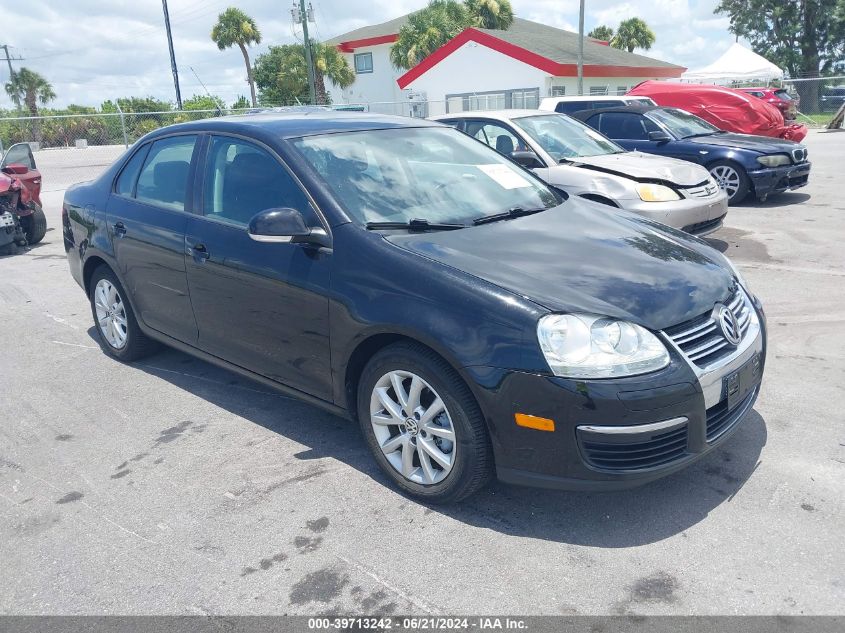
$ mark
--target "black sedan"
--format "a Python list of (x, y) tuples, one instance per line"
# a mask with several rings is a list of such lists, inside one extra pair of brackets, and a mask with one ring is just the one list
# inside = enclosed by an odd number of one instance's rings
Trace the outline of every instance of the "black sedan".
[(404, 492), (431, 502), (456, 501), (476, 491), (495, 473), (504, 481), (548, 487), (603, 489), (633, 486), (679, 470), (724, 441), (751, 408), (759, 391), (765, 355), (765, 322), (760, 304), (727, 259), (700, 240), (617, 209), (566, 196), (486, 146), (446, 126), (413, 119), (347, 113), (309, 112), (293, 114), (261, 114), (192, 122), (161, 129), (141, 139), (97, 180), (68, 189), (63, 208), (64, 240), (71, 272), (88, 296), (103, 349), (118, 360), (134, 361), (164, 343), (360, 422), (365, 439), (382, 469)]
[(751, 194), (762, 200), (771, 194), (799, 188), (807, 184), (811, 168), (806, 147), (798, 143), (778, 138), (724, 132), (704, 120), (681, 109), (653, 106), (630, 106), (621, 108), (581, 111), (571, 115), (581, 120), (627, 149), (682, 159), (705, 166), (714, 178), (728, 194), (729, 204), (737, 204)]

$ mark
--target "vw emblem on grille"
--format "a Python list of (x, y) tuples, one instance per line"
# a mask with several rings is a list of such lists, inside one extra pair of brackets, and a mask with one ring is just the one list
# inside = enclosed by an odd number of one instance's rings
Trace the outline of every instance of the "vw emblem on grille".
[(736, 346), (739, 344), (742, 336), (740, 326), (736, 316), (730, 309), (723, 305), (718, 305), (716, 311), (716, 320), (724, 337), (731, 345)]

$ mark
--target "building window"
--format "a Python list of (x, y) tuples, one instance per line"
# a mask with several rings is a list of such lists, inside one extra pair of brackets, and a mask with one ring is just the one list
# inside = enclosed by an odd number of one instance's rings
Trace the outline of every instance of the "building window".
[(627, 91), (627, 86), (621, 85), (623, 86), (617, 86), (616, 91), (617, 89), (617, 95), (624, 95)]
[(566, 86), (551, 86), (551, 95), (549, 95), (553, 97), (564, 96), (566, 95)]
[(608, 95), (608, 86), (591, 86), (589, 92), (590, 95), (593, 96)]
[(367, 52), (365, 53), (356, 53), (354, 56), (355, 70), (357, 74), (372, 73), (373, 71), (373, 67), (372, 52)]
[(511, 94), (511, 108), (522, 109), (535, 109), (539, 107), (539, 91), (536, 89), (529, 89), (527, 90), (514, 90)]

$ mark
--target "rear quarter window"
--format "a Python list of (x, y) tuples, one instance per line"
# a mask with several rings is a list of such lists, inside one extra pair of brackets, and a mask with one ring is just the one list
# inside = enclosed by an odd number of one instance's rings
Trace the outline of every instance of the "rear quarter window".
[(133, 197), (135, 192), (135, 185), (136, 181), (149, 149), (149, 144), (145, 144), (134, 153), (124, 166), (115, 184), (114, 190), (116, 194), (129, 197)]

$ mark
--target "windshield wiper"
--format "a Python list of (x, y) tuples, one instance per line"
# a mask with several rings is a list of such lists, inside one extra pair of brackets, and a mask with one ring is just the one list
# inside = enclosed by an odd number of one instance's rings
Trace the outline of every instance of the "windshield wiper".
[(416, 218), (406, 222), (369, 222), (364, 226), (369, 230), (378, 230), (405, 229), (412, 232), (421, 232), (433, 230), (453, 230), (466, 228), (466, 224), (454, 223), (433, 223), (425, 219)]
[(526, 209), (519, 207), (513, 207), (504, 212), (480, 217), (473, 220), (473, 224), (477, 225), (489, 223), (507, 219), (516, 218), (541, 212), (546, 210), (546, 207), (531, 209)]
[(710, 132), (698, 133), (682, 137), (685, 138), (683, 139), (701, 137), (715, 135), (723, 133), (723, 131), (712, 131)]

